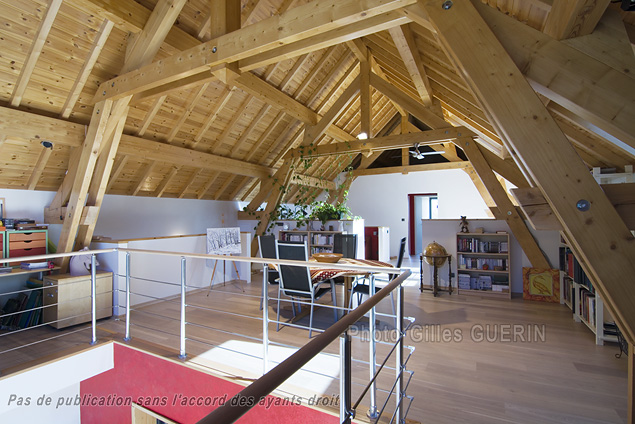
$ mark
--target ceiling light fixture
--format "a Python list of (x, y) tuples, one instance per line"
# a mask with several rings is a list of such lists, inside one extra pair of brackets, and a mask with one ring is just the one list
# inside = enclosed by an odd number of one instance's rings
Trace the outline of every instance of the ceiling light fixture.
[(368, 139), (368, 135), (364, 132), (362, 132), (357, 135), (357, 139), (361, 140), (365, 140)]

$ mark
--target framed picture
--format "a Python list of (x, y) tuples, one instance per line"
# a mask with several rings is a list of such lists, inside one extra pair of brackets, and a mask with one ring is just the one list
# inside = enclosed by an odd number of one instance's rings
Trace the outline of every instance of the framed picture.
[(240, 232), (240, 227), (234, 227), (230, 228), (207, 228), (207, 253), (209, 254), (228, 255), (241, 253)]
[(559, 271), (556, 269), (546, 269), (523, 267), (523, 299), (556, 303), (560, 303), (560, 286)]

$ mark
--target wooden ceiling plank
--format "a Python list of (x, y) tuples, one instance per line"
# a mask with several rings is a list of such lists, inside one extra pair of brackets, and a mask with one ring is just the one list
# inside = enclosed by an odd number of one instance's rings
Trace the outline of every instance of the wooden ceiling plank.
[(146, 165), (143, 173), (139, 180), (138, 180), (136, 185), (135, 185), (129, 194), (131, 196), (135, 196), (138, 194), (146, 180), (147, 180), (153, 171), (155, 166), (156, 166), (156, 161), (152, 161), (152, 162)]
[(204, 198), (207, 193), (213, 184), (216, 180), (220, 173), (219, 171), (214, 171), (211, 176), (203, 186), (197, 194), (197, 197), (199, 200)]
[[(233, 146), (231, 156), (235, 156), (241, 148), (244, 148), (245, 143), (256, 127), (260, 123), (264, 116), (268, 113), (271, 108), (270, 105), (265, 104), (254, 117)], [(254, 144), (252, 148), (248, 154), (257, 148), (257, 144)]]
[(158, 198), (162, 197), (170, 182), (173, 180), (179, 169), (180, 168), (172, 166), (168, 174), (165, 175), (153, 193), (153, 197), (157, 197)]
[(194, 142), (192, 143), (191, 148), (195, 148), (198, 144), (203, 139), (204, 135), (208, 130), (211, 125), (215, 120), (220, 112), (225, 108), (236, 88), (231, 89), (226, 89), (221, 95), (208, 116), (205, 120), (203, 124), (194, 138)]
[(199, 175), (202, 170), (202, 169), (198, 168), (193, 171), (191, 176), (188, 179), (181, 190), (178, 196), (179, 199), (184, 198), (188, 190), (195, 180)]
[(298, 99), (300, 98), (318, 73), (321, 72), (324, 66), (333, 56), (336, 51), (336, 46), (330, 46), (327, 50), (322, 56), (311, 68), (310, 72), (304, 76), (304, 78), (297, 88), (293, 94), (293, 98)]
[[(320, 85), (320, 89), (315, 90), (308, 98), (305, 103), (310, 108), (323, 91), (323, 88), (327, 87), (330, 82), (331, 82), (335, 75), (341, 72), (343, 66), (349, 61), (350, 55), (343, 54), (336, 63), (322, 79), (322, 83)], [(315, 110), (319, 113), (320, 112), (319, 108)]]
[(392, 86), (387, 82), (380, 78), (375, 74), (371, 74), (370, 84), (387, 97), (400, 105), (411, 114), (432, 129), (437, 129), (450, 127), (451, 125), (442, 118), (438, 116), (428, 109), (424, 107), (421, 103)]
[(326, 133), (329, 127), (333, 126), (333, 123), (360, 91), (360, 82), (358, 78), (355, 81), (351, 83), (332, 105), (328, 112), (324, 114), (318, 122), (307, 128), (305, 132), (302, 144), (303, 146), (307, 146), (313, 143), (321, 136)]
[(437, 29), (440, 39), (451, 54), (477, 97), (508, 134), (506, 139), (534, 180), (558, 217), (574, 252), (586, 264), (585, 269), (629, 343), (635, 340), (635, 293), (631, 290), (630, 279), (635, 273), (635, 253), (634, 238), (589, 172), (582, 160), (576, 160), (576, 153), (532, 88), (480, 14), (486, 15), (488, 6), (481, 7), (479, 3), (461, 2), (446, 10), (425, 3), (421, 4)]
[(45, 148), (43, 147), (41, 151), (36, 164), (27, 183), (26, 190), (34, 190), (44, 170), (52, 152), (52, 148)]
[(291, 97), (277, 89), (262, 79), (251, 73), (243, 73), (232, 82), (242, 90), (258, 98), (264, 102), (273, 106), (277, 109), (285, 111), (286, 113), (302, 122), (314, 124), (317, 122), (317, 114)]
[(429, 81), (418, 50), (411, 30), (407, 24), (402, 26), (390, 29), (389, 31), (403, 61), (424, 105), (428, 107), (432, 105), (432, 88)]
[(76, 103), (87, 82), (95, 64), (107, 40), (114, 25), (114, 23), (106, 19), (105, 19), (100, 27), (98, 36), (94, 40), (89, 53), (83, 64), (78, 76), (75, 80), (72, 88), (62, 109), (60, 117), (65, 118), (69, 118)]
[(21, 102), (29, 81), (34, 70), (38, 59), (46, 42), (48, 36), (63, 0), (49, 0), (48, 6), (44, 17), (41, 21), (27, 55), (9, 100), (11, 106), (16, 107), (20, 106)]
[(228, 139), (234, 127), (237, 123), (242, 117), (242, 113), (248, 108), (250, 103), (253, 101), (253, 97), (249, 96), (237, 107), (237, 112), (233, 113), (225, 128), (218, 138), (215, 141), (211, 149), (211, 153), (215, 154), (219, 154), (221, 150), (222, 146)]
[(279, 90), (284, 91), (288, 88), (288, 86), (293, 79), (297, 76), (298, 72), (302, 69), (309, 57), (309, 54), (305, 54), (297, 58), (295, 62), (293, 67), (288, 71), (283, 79), (278, 86)]
[[(231, 63), (258, 53), (276, 48), (283, 45), (314, 37), (337, 28), (345, 28), (351, 24), (358, 25), (374, 17), (398, 9), (416, 0), (397, 0), (386, 3), (382, 0), (369, 0), (361, 4), (356, 0), (318, 0), (293, 8), (280, 15), (277, 15), (236, 31), (221, 36), (150, 65), (128, 72), (101, 84), (93, 101), (109, 98), (118, 98), (137, 93), (156, 86), (195, 74), (223, 63)], [(333, 44), (343, 41), (338, 39)]]
[(107, 194), (112, 188), (112, 187), (126, 166), (128, 159), (128, 157), (122, 154), (115, 162), (111, 171), (111, 175), (110, 175), (108, 184), (106, 190)]
[(595, 59), (569, 46), (516, 21), (488, 7), (478, 7), (479, 12), (516, 65), (530, 81), (534, 90), (568, 109), (572, 112), (632, 147), (635, 147), (635, 120), (631, 117), (635, 102), (635, 79), (626, 75)]
[(181, 113), (177, 122), (173, 125), (171, 130), (167, 136), (167, 141), (169, 142), (173, 141), (178, 133), (185, 122), (189, 117), (209, 86), (209, 83), (205, 83), (198, 89), (195, 95), (189, 102), (185, 110)]
[(161, 108), (167, 97), (167, 95), (162, 95), (155, 100), (146, 115), (137, 133), (138, 136), (142, 137), (145, 133), (153, 120)]
[[(270, 136), (275, 129), (284, 118), (284, 112), (279, 112), (274, 118), (269, 125), (254, 144), (254, 147), (248, 154), (245, 158), (246, 161), (251, 161), (257, 153), (263, 144)], [(266, 158), (269, 152), (268, 149), (266, 154), (260, 155), (260, 157)], [(272, 145), (273, 143), (269, 144)]]
[(554, 2), (547, 17), (543, 32), (557, 40), (572, 38), (591, 34), (609, 5), (610, 0), (595, 0), (590, 2), (586, 0), (559, 0)]
[(236, 199), (238, 195), (246, 186), (252, 179), (252, 178), (242, 176), (238, 181), (235, 189), (228, 196), (229, 200), (236, 200)]
[(220, 199), (222, 195), (232, 182), (234, 178), (234, 176), (232, 175), (228, 175), (225, 181), (221, 186), (216, 192), (213, 197), (214, 200), (218, 200)]

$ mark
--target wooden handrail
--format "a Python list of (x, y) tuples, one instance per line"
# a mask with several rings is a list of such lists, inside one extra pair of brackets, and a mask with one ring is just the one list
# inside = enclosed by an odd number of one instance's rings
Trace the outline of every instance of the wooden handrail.
[(406, 270), (382, 289), (358, 307), (349, 313), (288, 358), (238, 393), (224, 404), (200, 420), (197, 424), (226, 423), (233, 423), (246, 413), (263, 398), (268, 395), (312, 359), (351, 326), (367, 313), (371, 308), (375, 306), (393, 290), (411, 275), (411, 270)]

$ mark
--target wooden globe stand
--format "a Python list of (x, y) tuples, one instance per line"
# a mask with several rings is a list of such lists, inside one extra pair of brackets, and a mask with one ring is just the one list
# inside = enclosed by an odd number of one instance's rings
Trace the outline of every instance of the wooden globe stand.
[[(436, 254), (432, 255), (420, 254), (420, 292), (423, 292), (425, 290), (433, 290), (433, 296), (437, 296), (439, 291), (448, 291), (451, 296), (452, 292), (452, 269), (451, 264), (452, 256), (449, 254)], [(438, 284), (438, 270), (443, 264), (439, 266), (437, 263), (436, 259), (448, 259), (448, 289), (441, 289)], [(433, 285), (431, 288), (423, 286), (423, 270), (424, 258), (432, 258), (433, 268)]]

